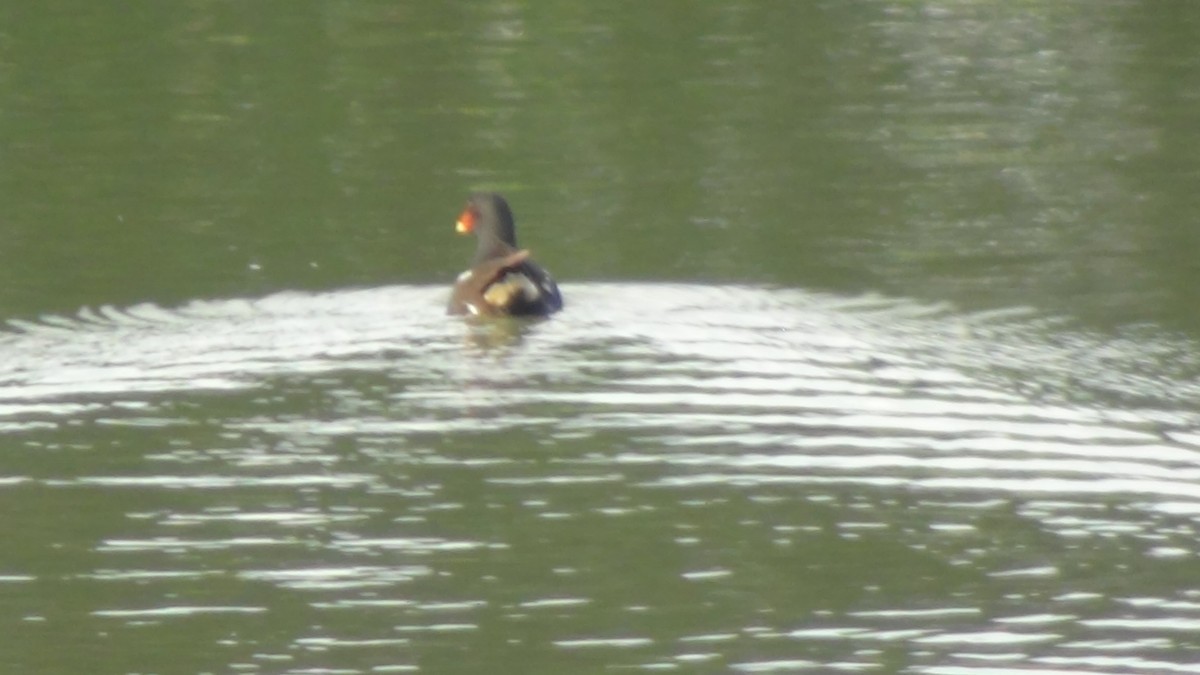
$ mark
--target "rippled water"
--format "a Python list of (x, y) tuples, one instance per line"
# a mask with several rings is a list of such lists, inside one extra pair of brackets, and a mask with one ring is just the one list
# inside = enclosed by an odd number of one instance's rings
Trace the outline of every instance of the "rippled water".
[[(46, 672), (584, 672), (603, 669), (965, 673), (1199, 672), (1200, 598), (1197, 534), (1200, 499), (1194, 346), (1183, 340), (1089, 334), (1028, 310), (978, 315), (877, 297), (835, 297), (775, 288), (577, 283), (564, 288), (569, 310), (545, 322), (470, 324), (441, 315), (444, 288), (396, 287), (194, 303), (178, 308), (111, 308), (12, 324), (0, 338), (0, 429), (5, 433), (0, 498), (21, 551), (0, 569), (14, 647), (7, 664)], [(48, 633), (77, 646), (52, 652)]]

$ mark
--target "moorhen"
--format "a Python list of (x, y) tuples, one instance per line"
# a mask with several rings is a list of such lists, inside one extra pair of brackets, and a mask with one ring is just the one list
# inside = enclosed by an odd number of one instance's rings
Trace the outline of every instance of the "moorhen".
[(456, 231), (461, 234), (474, 233), (477, 238), (477, 248), (470, 269), (459, 275), (453, 289), (447, 311), (451, 314), (502, 316), (545, 316), (562, 309), (562, 299), (554, 280), (545, 270), (530, 259), (530, 251), (517, 248), (512, 212), (504, 198), (494, 193), (473, 194), (456, 222)]

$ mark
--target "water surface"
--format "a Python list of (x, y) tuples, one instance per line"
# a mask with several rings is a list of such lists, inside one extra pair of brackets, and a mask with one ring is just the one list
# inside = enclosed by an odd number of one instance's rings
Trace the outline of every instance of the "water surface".
[[(543, 322), (469, 324), (439, 314), (444, 288), (408, 286), (96, 311), (20, 324), (4, 337), (3, 420), (10, 447), (1, 494), (20, 529), (23, 555), (9, 563), (5, 583), (20, 608), (7, 631), (21, 638), (14, 663), (60, 670), (152, 671), (180, 664), (195, 672), (351, 672), (704, 668), (764, 671), (998, 672), (987, 668), (1116, 673), (1096, 662), (1189, 672), (1199, 601), (1187, 580), (1195, 574), (1200, 444), (1195, 415), (1174, 404), (1181, 392), (1145, 377), (1120, 341), (1105, 343), (1024, 312), (973, 316), (877, 297), (848, 298), (763, 287), (568, 283), (563, 292), (582, 308)], [(1110, 404), (1115, 386), (1140, 393), (1140, 406)], [(1069, 364), (1085, 384), (1062, 387), (1056, 370)], [(68, 652), (51, 648), (50, 634), (79, 646)]]
[[(0, 7), (0, 502), (8, 515), (0, 564), (0, 671), (282, 673), (704, 671), (970, 674), (1196, 672), (1198, 574), (1196, 232), (1198, 11), (1191, 4), (1127, 0), (724, 3), (400, 2), (129, 2), (120, 9), (70, 0)], [(500, 189), (516, 209), (523, 244), (562, 281), (568, 309), (548, 322), (472, 324), (443, 316), (445, 293), (472, 250), (451, 228), (468, 192)]]

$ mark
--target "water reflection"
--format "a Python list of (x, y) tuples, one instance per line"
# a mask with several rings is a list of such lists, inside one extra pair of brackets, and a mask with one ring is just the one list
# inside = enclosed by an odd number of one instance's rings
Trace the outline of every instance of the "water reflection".
[[(442, 288), (400, 287), (99, 311), (16, 323), (0, 339), (0, 411), (10, 449), (0, 499), (32, 529), (5, 586), (18, 595), (52, 587), (77, 598), (72, 631), (122, 644), (182, 638), (222, 647), (189, 657), (196, 667), (298, 672), (324, 668), (361, 672), (494, 665), (563, 671), (599, 661), (639, 668), (707, 666), (746, 671), (901, 669), (928, 673), (1084, 670), (1111, 658), (1139, 669), (1187, 671), (1200, 599), (1193, 590), (1200, 466), (1196, 415), (1178, 404), (1197, 385), (1173, 377), (1177, 362), (1155, 366), (1153, 354), (1182, 354), (1186, 345), (1103, 338), (1027, 312), (963, 315), (947, 307), (741, 286), (579, 284), (567, 288), (575, 307), (544, 323), (473, 324), (442, 315)], [(35, 622), (54, 623), (60, 614), (31, 609)], [(69, 529), (58, 516), (66, 507), (76, 516)], [(79, 553), (59, 557), (62, 541)]]

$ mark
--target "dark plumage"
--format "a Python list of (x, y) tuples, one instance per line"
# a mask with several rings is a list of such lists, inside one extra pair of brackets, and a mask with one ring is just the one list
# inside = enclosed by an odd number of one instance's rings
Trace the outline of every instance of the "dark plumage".
[(513, 217), (507, 202), (498, 193), (473, 194), (457, 221), (456, 230), (462, 234), (474, 233), (477, 239), (477, 247), (470, 269), (460, 274), (454, 286), (447, 310), (449, 314), (533, 316), (545, 316), (561, 309), (563, 303), (558, 288), (548, 272), (531, 260), (529, 251), (517, 248)]

